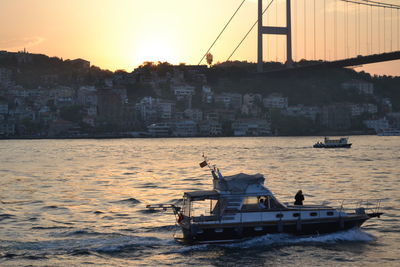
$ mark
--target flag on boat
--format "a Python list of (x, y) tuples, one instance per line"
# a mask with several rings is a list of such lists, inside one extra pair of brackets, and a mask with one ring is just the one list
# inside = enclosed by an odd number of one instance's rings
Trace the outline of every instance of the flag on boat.
[(204, 161), (199, 164), (202, 169), (204, 167), (207, 166), (207, 163), (208, 162)]

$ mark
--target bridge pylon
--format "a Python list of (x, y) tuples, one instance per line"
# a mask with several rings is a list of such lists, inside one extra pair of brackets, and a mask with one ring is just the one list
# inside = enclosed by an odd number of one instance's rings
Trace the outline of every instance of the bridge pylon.
[(278, 35), (286, 35), (287, 43), (287, 57), (286, 66), (290, 69), (293, 65), (292, 54), (292, 50), (291, 15), (291, 0), (286, 0), (286, 27), (270, 26), (263, 26), (263, 0), (258, 0), (258, 45), (257, 68), (257, 72), (263, 72), (263, 34)]

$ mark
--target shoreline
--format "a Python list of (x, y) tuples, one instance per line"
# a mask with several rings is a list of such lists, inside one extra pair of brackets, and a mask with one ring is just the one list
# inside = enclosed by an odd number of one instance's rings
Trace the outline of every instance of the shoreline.
[(99, 135), (77, 136), (56, 136), (52, 137), (46, 136), (26, 136), (4, 137), (0, 137), (0, 140), (59, 140), (66, 139), (64, 140), (73, 139), (157, 139), (166, 138), (170, 139), (175, 138), (221, 138), (234, 137), (238, 138), (257, 137), (314, 137), (337, 136), (349, 136), (372, 135), (377, 135), (376, 133), (372, 132), (354, 131), (349, 132), (324, 132), (311, 135), (276, 135), (254, 136), (235, 136), (231, 135), (221, 136), (162, 136), (158, 137), (148, 136), (143, 136), (121, 135), (116, 134), (114, 135)]

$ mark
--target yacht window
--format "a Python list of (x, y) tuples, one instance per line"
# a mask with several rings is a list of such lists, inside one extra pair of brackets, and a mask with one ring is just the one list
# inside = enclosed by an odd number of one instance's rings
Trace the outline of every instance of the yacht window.
[(223, 211), (226, 207), (227, 202), (226, 199), (220, 199), (217, 201), (213, 200), (210, 206), (211, 206), (211, 214), (219, 216)]
[(183, 203), (188, 207), (183, 206), (186, 207), (183, 209), (190, 209), (190, 213), (185, 213), (185, 215), (196, 216), (210, 216), (215, 215), (219, 216), (223, 211), (226, 205), (225, 203), (226, 203), (225, 199), (213, 200), (215, 199), (204, 199), (206, 200), (195, 201), (191, 201), (187, 200)]
[(210, 200), (207, 201), (203, 200), (201, 201), (192, 201), (191, 204), (191, 215), (194, 216), (208, 216), (210, 213)]
[(312, 212), (311, 214), (310, 212), (310, 216), (317, 216), (317, 213), (316, 212)]
[(293, 213), (293, 217), (299, 217), (300, 215), (300, 213)]
[(268, 204), (268, 208), (271, 209), (281, 209), (285, 207), (280, 203), (279, 202), (276, 198), (272, 196), (268, 196), (267, 199), (266, 204)]
[(276, 214), (277, 219), (278, 218), (281, 218), (285, 216), (282, 214)]
[(327, 213), (328, 216), (333, 216), (335, 214), (331, 211), (330, 211), (328, 212)]
[(258, 203), (260, 198), (255, 196), (251, 196), (253, 197), (247, 197), (245, 198), (242, 206), (242, 210), (255, 210), (259, 209)]
[[(247, 197), (245, 198), (242, 206), (242, 210), (258, 210), (263, 209), (261, 210), (268, 209), (280, 209), (284, 208), (284, 206), (272, 196), (253, 196), (251, 197)], [(266, 208), (261, 207), (261, 205), (259, 205), (260, 201), (260, 199), (265, 207)]]

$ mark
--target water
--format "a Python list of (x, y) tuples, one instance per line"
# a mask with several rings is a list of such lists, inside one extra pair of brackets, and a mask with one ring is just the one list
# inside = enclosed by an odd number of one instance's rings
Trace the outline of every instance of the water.
[[(354, 148), (348, 149), (313, 149), (311, 145), (320, 139), (316, 137), (286, 138), (218, 138), (83, 140), (0, 140), (0, 266), (59, 266), (63, 265), (128, 266), (271, 266), (280, 265), (313, 266), (391, 266), (400, 265), (400, 208), (400, 137), (355, 136), (350, 138)], [(299, 188), (305, 193), (306, 202), (321, 202), (325, 200), (382, 198), (384, 216), (379, 219), (370, 219), (361, 229), (313, 237), (296, 237), (280, 234), (264, 236), (232, 244), (186, 246), (175, 242), (172, 236), (176, 229), (173, 215), (165, 212), (150, 213), (144, 208), (147, 203), (178, 203), (184, 191), (210, 189), (211, 185), (210, 173), (198, 166), (203, 152), (227, 175), (240, 172), (265, 174), (268, 187), (284, 202), (291, 200)]]

